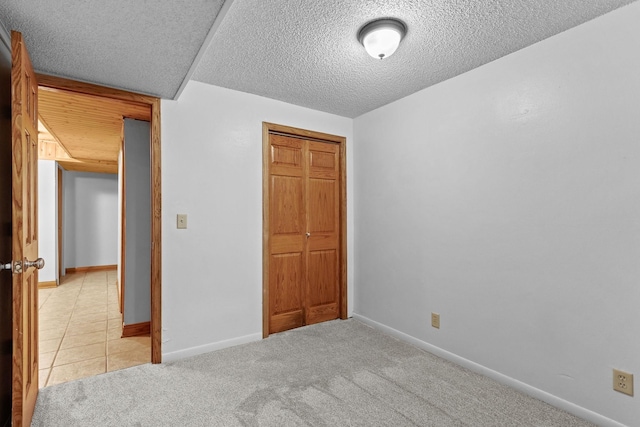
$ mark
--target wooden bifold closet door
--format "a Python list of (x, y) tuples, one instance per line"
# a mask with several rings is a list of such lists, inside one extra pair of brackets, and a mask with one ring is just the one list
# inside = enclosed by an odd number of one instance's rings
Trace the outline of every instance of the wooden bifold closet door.
[(268, 171), (268, 302), (268, 332), (273, 333), (341, 317), (341, 220), (340, 209), (341, 173), (340, 144), (303, 139), (299, 137), (279, 134), (269, 134)]

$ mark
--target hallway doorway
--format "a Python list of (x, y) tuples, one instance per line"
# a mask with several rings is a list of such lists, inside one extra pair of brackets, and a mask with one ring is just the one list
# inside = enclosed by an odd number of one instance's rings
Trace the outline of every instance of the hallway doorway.
[[(160, 101), (155, 98), (49, 76), (38, 75), (39, 93), (65, 93), (73, 96), (106, 100), (117, 109), (119, 104), (124, 109), (120, 119), (133, 115), (126, 112), (134, 110), (133, 118), (149, 121), (151, 128), (149, 150), (152, 185), (149, 189), (151, 201), (150, 227), (152, 231), (151, 244), (151, 277), (149, 285), (151, 292), (151, 318), (147, 326), (148, 337), (146, 341), (133, 336), (128, 342), (140, 341), (141, 345), (137, 346), (135, 350), (140, 352), (142, 344), (146, 345), (148, 356), (147, 361), (161, 363), (160, 317), (160, 263), (161, 255), (160, 232), (160, 139), (159, 134), (160, 110)], [(52, 314), (50, 309), (55, 301), (63, 301), (62, 297), (55, 297), (55, 292), (64, 289), (75, 301), (70, 308), (69, 319), (78, 318), (91, 313), (83, 313), (90, 299), (114, 296), (115, 301), (105, 299), (103, 313), (108, 317), (103, 320), (91, 319), (100, 322), (106, 322), (104, 352), (105, 370), (117, 365), (114, 358), (109, 364), (109, 347), (111, 347), (111, 354), (115, 354), (113, 345), (109, 346), (109, 338), (115, 338), (115, 325), (119, 324), (122, 333), (122, 317), (115, 319), (119, 297), (115, 283), (118, 275), (114, 272), (77, 273), (61, 279), (59, 289), (45, 290), (40, 307), (44, 316)], [(75, 156), (73, 150), (64, 150), (63, 157), (55, 160), (67, 170), (91, 172), (93, 168), (104, 169), (112, 168), (118, 173), (118, 163), (93, 154), (89, 147), (80, 147)], [(89, 345), (97, 344), (88, 342), (97, 339), (99, 334), (84, 338), (90, 340), (85, 342), (78, 338), (72, 339), (72, 334), (59, 336), (62, 332), (59, 327), (56, 332), (47, 332), (43, 329), (43, 342), (46, 338), (60, 341), (58, 351), (63, 351), (74, 342)], [(96, 276), (102, 275), (101, 295), (90, 295), (87, 284), (97, 281)], [(53, 375), (43, 384), (54, 384), (61, 375)], [(55, 374), (56, 361), (50, 373)], [(139, 353), (135, 359), (142, 360)], [(58, 268), (63, 268), (64, 263), (60, 263)], [(46, 326), (50, 330), (57, 328)], [(51, 353), (42, 350), (42, 354)], [(62, 252), (60, 246), (57, 251)], [(99, 316), (95, 312), (92, 316)], [(69, 322), (70, 329), (73, 322)], [(43, 350), (52, 349), (44, 347)]]

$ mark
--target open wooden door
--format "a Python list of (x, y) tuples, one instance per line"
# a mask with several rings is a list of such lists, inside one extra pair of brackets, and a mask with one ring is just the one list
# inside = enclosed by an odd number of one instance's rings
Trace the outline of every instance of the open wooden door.
[(12, 93), (12, 251), (13, 289), (13, 319), (12, 426), (29, 426), (34, 411), (38, 389), (38, 300), (37, 290), (38, 276), (37, 269), (44, 267), (44, 260), (38, 259), (37, 218), (37, 82), (22, 35), (17, 32), (12, 32), (12, 71), (11, 75)]

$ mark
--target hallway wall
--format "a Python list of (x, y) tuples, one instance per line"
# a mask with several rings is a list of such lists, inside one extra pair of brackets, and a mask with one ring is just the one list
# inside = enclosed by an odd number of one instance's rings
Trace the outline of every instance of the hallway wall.
[(118, 183), (116, 174), (102, 174), (82, 172), (71, 172), (65, 171), (63, 175), (64, 221), (64, 268), (68, 268), (109, 265), (117, 265), (117, 260)]
[(38, 160), (38, 256), (45, 260), (45, 267), (38, 271), (38, 282), (52, 282), (56, 281), (57, 273), (57, 177), (57, 163), (52, 160)]
[(125, 197), (126, 219), (125, 258), (124, 307), (123, 320), (125, 325), (140, 323), (150, 321), (151, 305), (150, 283), (151, 279), (151, 193), (150, 170), (150, 122), (130, 119), (124, 119), (124, 159), (126, 171), (124, 175), (126, 192)]

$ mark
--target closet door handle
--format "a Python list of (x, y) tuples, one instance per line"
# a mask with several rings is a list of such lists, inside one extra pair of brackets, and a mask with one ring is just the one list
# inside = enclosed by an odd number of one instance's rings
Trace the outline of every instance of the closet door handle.
[(306, 232), (306, 236), (308, 239), (311, 235), (311, 233), (310, 232)]

